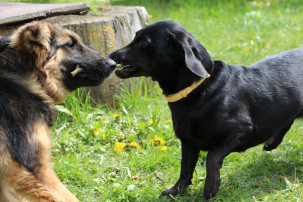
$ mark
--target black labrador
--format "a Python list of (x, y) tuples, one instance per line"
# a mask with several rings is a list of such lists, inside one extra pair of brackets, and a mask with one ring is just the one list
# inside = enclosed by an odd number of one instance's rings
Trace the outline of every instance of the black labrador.
[(263, 149), (269, 151), (276, 148), (282, 141), (295, 119), (301, 116), (303, 111), (303, 47), (283, 52), (267, 58), (249, 66), (228, 65), (221, 61), (213, 61), (204, 47), (178, 23), (170, 21), (161, 21), (150, 25), (138, 31), (133, 41), (125, 47), (110, 54), (110, 58), (124, 65), (124, 68), (116, 71), (116, 75), (123, 79), (140, 76), (149, 76), (158, 82), (168, 102), (171, 111), (175, 133), (182, 143), (182, 157), (180, 178), (172, 188), (162, 192), (162, 196), (171, 194), (176, 196), (191, 183), (192, 176), (197, 162), (200, 150), (208, 151), (206, 167), (207, 172), (204, 190), (204, 200), (215, 196), (219, 190), (220, 182), (220, 170), (224, 158), (232, 152), (241, 152), (256, 145), (266, 142)]

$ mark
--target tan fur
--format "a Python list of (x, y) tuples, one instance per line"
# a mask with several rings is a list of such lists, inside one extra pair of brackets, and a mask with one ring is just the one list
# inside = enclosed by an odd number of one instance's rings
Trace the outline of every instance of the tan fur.
[[(36, 154), (39, 159), (39, 166), (36, 166), (33, 172), (29, 171), (12, 157), (6, 144), (6, 135), (0, 124), (0, 202), (12, 202), (16, 201), (29, 202), (41, 201), (54, 202), (76, 202), (78, 200), (60, 181), (54, 171), (50, 162), (51, 158), (51, 132), (47, 122), (35, 122), (33, 134), (27, 136), (32, 138), (27, 140), (38, 146)], [(63, 102), (70, 91), (66, 89), (62, 81), (63, 76), (60, 70), (66, 68), (61, 65), (61, 61), (68, 55), (64, 51), (58, 50), (54, 56), (50, 57), (51, 52), (50, 41), (57, 33), (60, 43), (65, 43), (71, 40), (68, 36), (71, 35), (78, 39), (78, 36), (66, 29), (46, 23), (37, 22), (33, 22), (20, 27), (11, 37), (11, 41), (10, 46), (14, 48), (17, 54), (26, 57), (35, 57), (34, 60), (35, 69), (25, 78), (20, 78), (16, 75), (2, 73), (1, 76), (12, 80), (27, 88), (31, 92), (38, 95), (44, 99), (44, 102), (52, 106), (54, 102)], [(12, 113), (19, 113), (13, 111)]]
[[(64, 67), (60, 65), (60, 61), (65, 57), (65, 55), (62, 50), (58, 50), (56, 54), (56, 56), (52, 57), (43, 68), (42, 70), (45, 74), (45, 81), (43, 86), (44, 90), (48, 93), (48, 95), (52, 97), (57, 103), (64, 102), (68, 94), (70, 94), (70, 90), (69, 92), (62, 83), (62, 79), (63, 75), (61, 74), (60, 69), (64, 69)], [(61, 67), (59, 68), (53, 68), (55, 67)]]
[(23, 199), (16, 195), (18, 194), (11, 189), (7, 187), (3, 186), (0, 186), (1, 187), (3, 188), (1, 189), (0, 187), (0, 201), (3, 202), (30, 202), (27, 200)]
[(62, 202), (69, 202), (78, 201), (74, 195), (68, 191), (64, 185), (60, 181), (53, 170), (50, 163), (51, 151), (51, 143), (50, 136), (51, 132), (47, 124), (43, 123), (37, 123), (34, 128), (35, 128), (33, 137), (36, 137), (32, 141), (36, 142), (39, 146), (37, 154), (39, 157), (41, 166), (39, 166), (35, 169), (34, 174), (30, 172), (25, 168), (19, 164), (15, 161), (13, 159), (7, 149), (3, 148), (1, 150), (0, 167), (1, 171), (0, 177), (1, 181), (0, 181), (2, 189), (12, 190), (9, 192), (5, 192), (0, 195), (0, 199), (11, 201), (12, 198), (8, 199), (8, 197), (13, 197), (11, 193), (15, 193), (21, 198), (14, 197), (18, 200), (27, 200), (33, 202), (37, 201)]
[[(80, 40), (79, 36), (70, 31), (66, 29), (63, 30), (61, 27), (44, 22), (33, 22), (20, 27), (11, 37), (11, 41), (10, 46), (14, 48), (16, 52), (22, 54), (25, 52), (30, 55), (36, 55), (36, 67), (35, 71), (44, 89), (51, 98), (57, 103), (64, 102), (67, 96), (71, 93), (62, 83), (62, 78), (63, 76), (60, 70), (65, 68), (61, 65), (61, 61), (69, 54), (59, 49), (51, 58), (47, 58), (51, 55), (50, 40), (53, 35), (57, 35), (56, 40), (58, 44), (62, 44), (71, 42), (71, 35), (78, 40)], [(37, 37), (32, 34), (37, 30), (40, 30), (40, 33)], [(38, 42), (42, 45), (34, 45), (33, 41)]]
[[(25, 51), (32, 55), (33, 54), (37, 55), (36, 64), (37, 67), (41, 67), (43, 63), (46, 59), (48, 56), (50, 52), (50, 39), (54, 31), (53, 27), (49, 24), (47, 23), (43, 23), (35, 21), (29, 24), (27, 24), (19, 28), (11, 37), (11, 44), (9, 44), (17, 50), (15, 51), (19, 51), (21, 52)], [(33, 31), (37, 31), (37, 30), (41, 33), (37, 36), (34, 36), (32, 32)], [(32, 42), (38, 42), (43, 45), (43, 47), (35, 44)]]

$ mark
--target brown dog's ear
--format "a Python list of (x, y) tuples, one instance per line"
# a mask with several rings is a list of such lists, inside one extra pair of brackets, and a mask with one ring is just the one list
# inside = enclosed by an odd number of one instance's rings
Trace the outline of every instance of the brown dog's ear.
[(44, 63), (48, 57), (51, 51), (51, 47), (50, 42), (53, 31), (52, 26), (48, 23), (40, 22), (36, 21), (27, 24), (17, 29), (11, 37), (10, 46), (15, 50), (21, 61), (30, 65), (34, 65), (36, 67), (40, 68)]
[(175, 40), (182, 48), (184, 53), (185, 63), (186, 67), (192, 71), (195, 74), (199, 76), (204, 78), (208, 78), (209, 77), (208, 73), (205, 68), (201, 61), (198, 59), (194, 52), (194, 50), (196, 50), (196, 54), (198, 54), (198, 48), (194, 47), (193, 48), (191, 44), (190, 46), (188, 39), (184, 37), (180, 38), (175, 38)]

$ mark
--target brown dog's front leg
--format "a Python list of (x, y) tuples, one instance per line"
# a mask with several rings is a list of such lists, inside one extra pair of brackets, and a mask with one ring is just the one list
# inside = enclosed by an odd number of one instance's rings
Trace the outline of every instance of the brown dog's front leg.
[(191, 181), (193, 174), (199, 155), (200, 151), (187, 144), (182, 141), (182, 153), (181, 168), (181, 172), (180, 177), (176, 184), (170, 189), (164, 190), (161, 194), (161, 196), (174, 195), (172, 196), (177, 195), (184, 192), (187, 186), (191, 184), (192, 183)]

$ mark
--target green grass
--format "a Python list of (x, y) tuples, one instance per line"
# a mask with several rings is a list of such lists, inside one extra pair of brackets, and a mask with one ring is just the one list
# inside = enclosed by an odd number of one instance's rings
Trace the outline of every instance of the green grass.
[[(59, 112), (56, 124), (53, 128), (53, 161), (55, 171), (66, 186), (82, 201), (169, 201), (169, 199), (157, 199), (162, 191), (173, 186), (179, 176), (181, 154), (179, 141), (174, 137), (172, 125), (166, 121), (171, 119), (170, 112), (158, 86), (153, 86), (150, 82), (146, 83), (141, 79), (130, 84), (125, 84), (120, 95), (114, 95), (115, 107), (111, 108), (104, 106), (93, 108), (89, 105), (92, 101), (85, 91), (76, 91), (73, 95), (69, 96), (65, 104), (58, 107)], [(285, 50), (303, 46), (303, 0), (230, 1), (158, 0), (128, 0), (126, 1), (113, 1), (115, 5), (145, 6), (147, 10), (152, 16), (151, 23), (161, 20), (173, 20), (181, 23), (199, 41), (206, 47), (213, 59), (218, 59), (230, 64), (237, 64), (248, 65), (266, 57)], [(221, 173), (222, 182), (219, 193), (212, 201), (303, 201), (303, 120), (297, 120), (280, 146), (272, 152), (266, 152), (262, 150), (262, 145), (250, 149), (243, 153), (234, 153), (225, 158)], [(176, 201), (202, 201), (203, 190), (205, 175), (206, 152), (201, 152), (200, 156), (188, 194), (176, 197)], [(117, 141), (127, 143), (136, 142), (141, 148), (127, 147), (124, 152), (118, 154), (113, 151)], [(162, 145), (155, 141), (155, 137), (165, 140)], [(163, 145), (167, 146), (167, 151), (160, 151)], [(128, 90), (129, 85), (133, 85), (132, 91)], [(48, 1), (51, 3), (67, 1)]]

